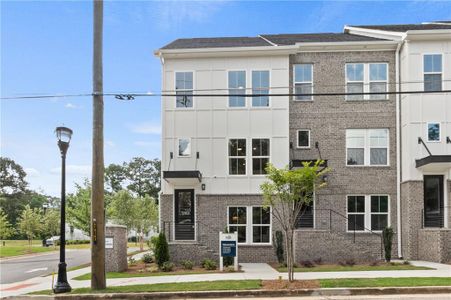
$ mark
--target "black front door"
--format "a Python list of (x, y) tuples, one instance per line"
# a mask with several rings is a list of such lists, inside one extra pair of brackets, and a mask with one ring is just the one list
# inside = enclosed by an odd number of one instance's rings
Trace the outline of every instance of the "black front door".
[(424, 175), (424, 216), (423, 214), (424, 221), (424, 227), (444, 227), (444, 185), (443, 187), (444, 175)]
[(175, 203), (174, 207), (175, 219), (175, 240), (195, 240), (195, 225), (194, 218), (195, 214), (194, 193), (194, 189), (184, 189), (182, 190), (175, 190)]

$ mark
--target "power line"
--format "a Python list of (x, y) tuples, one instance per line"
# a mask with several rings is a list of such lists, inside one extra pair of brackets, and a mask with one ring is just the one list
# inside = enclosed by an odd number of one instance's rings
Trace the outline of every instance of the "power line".
[[(215, 93), (188, 93), (185, 91), (177, 93), (102, 93), (101, 96), (112, 96), (119, 100), (133, 100), (137, 97), (227, 97), (231, 96), (236, 97), (267, 97), (265, 96), (274, 97), (293, 97), (336, 96), (380, 95), (427, 94), (442, 94), (451, 93), (451, 90), (429, 91), (415, 90), (417, 91), (397, 91), (375, 92), (348, 92), (316, 93), (284, 93), (250, 94), (242, 93), (244, 94)], [(55, 98), (91, 97), (94, 95), (92, 94), (71, 94), (63, 95), (59, 94), (59, 95), (22, 96), (12, 97), (4, 97), (0, 98), (2, 100), (36, 99)]]

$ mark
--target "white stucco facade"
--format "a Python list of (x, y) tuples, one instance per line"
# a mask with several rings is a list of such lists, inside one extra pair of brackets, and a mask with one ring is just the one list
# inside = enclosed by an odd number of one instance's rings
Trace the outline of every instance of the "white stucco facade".
[[(415, 160), (423, 158), (429, 155), (425, 147), (417, 142), (420, 136), (433, 155), (451, 155), (451, 143), (447, 143), (447, 137), (451, 137), (451, 93), (433, 93), (431, 94), (409, 94), (401, 95), (401, 131), (402, 141), (402, 181), (417, 180), (423, 180), (423, 174), (445, 174), (445, 179), (450, 178), (450, 168), (437, 165), (422, 169), (415, 168)], [(433, 54), (441, 54), (442, 60), (442, 90), (451, 90), (451, 31), (448, 36), (440, 35), (434, 40), (420, 40), (407, 36), (400, 53), (401, 67), (401, 91), (409, 90), (420, 91), (424, 89), (423, 82), (424, 55)], [(428, 141), (427, 126), (431, 122), (436, 122), (440, 124), (440, 141)]]
[[(196, 194), (260, 194), (260, 184), (264, 181), (265, 175), (252, 175), (251, 156), (251, 138), (266, 138), (270, 140), (270, 162), (279, 168), (289, 164), (288, 97), (269, 97), (269, 107), (252, 107), (252, 98), (246, 98), (246, 107), (228, 107), (228, 97), (193, 97), (193, 107), (176, 107), (176, 97), (162, 97), (162, 171), (200, 170), (202, 177), (202, 184), (205, 184), (205, 190), (201, 190), (201, 184), (188, 184), (185, 188), (196, 188)], [(193, 72), (193, 94), (228, 94), (228, 71), (245, 71), (247, 93), (251, 93), (252, 83), (252, 71), (261, 70), (269, 71), (269, 87), (285, 87), (275, 90), (281, 93), (288, 93), (289, 71), (288, 55), (256, 56), (245, 56), (225, 56), (197, 58), (188, 57), (176, 58), (165, 58), (162, 62), (162, 89), (168, 93), (175, 93), (175, 72)], [(246, 175), (229, 175), (228, 152), (229, 139), (247, 139)], [(188, 138), (192, 142), (189, 157), (178, 157), (178, 138)], [(185, 187), (182, 183), (170, 184), (162, 180), (162, 194), (172, 194), (174, 188), (179, 189)]]

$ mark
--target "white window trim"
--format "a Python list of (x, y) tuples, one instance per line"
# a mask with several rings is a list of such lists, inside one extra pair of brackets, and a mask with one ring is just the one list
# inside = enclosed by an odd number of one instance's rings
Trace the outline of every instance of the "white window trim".
[[(433, 122), (427, 122), (426, 129), (426, 139), (428, 143), (441, 143), (442, 139), (442, 126), (441, 122), (437, 122), (431, 121)], [(439, 124), (439, 140), (429, 140), (429, 125), (432, 124)]]
[[(386, 83), (386, 87), (387, 93), (389, 90), (389, 63), (385, 62), (347, 62), (344, 69), (346, 85), (345, 90), (347, 94), (348, 90), (348, 83), (363, 83), (363, 93), (370, 93), (370, 83)], [(386, 64), (386, 80), (370, 80), (370, 64)], [(348, 79), (347, 74), (347, 66), (355, 64), (363, 64), (363, 81), (360, 80), (356, 81)], [(389, 96), (390, 95), (386, 94), (384, 99), (371, 99), (371, 95), (362, 95), (362, 99), (349, 99), (348, 96), (345, 96), (345, 100), (350, 102), (357, 101), (385, 101), (389, 100)]]
[[(312, 87), (312, 95), (314, 92), (314, 84), (313, 86), (314, 78), (314, 64), (312, 63), (298, 63), (293, 65), (293, 71), (292, 69), (293, 75), (293, 93), (296, 93), (296, 85), (297, 83), (302, 84), (306, 84), (310, 83)], [(296, 65), (311, 65), (311, 81), (296, 81), (295, 70)], [(310, 96), (310, 99), (296, 99), (296, 95), (293, 99), (294, 101), (303, 102), (310, 102), (314, 101), (314, 95)]]
[[(247, 138), (243, 137), (231, 137), (227, 139), (227, 146), (226, 144), (227, 150), (227, 176), (234, 177), (244, 177), (248, 175), (248, 166), (249, 168), (248, 160), (248, 156), (249, 142)], [(237, 140), (235, 139), (240, 139), (245, 140), (246, 147), (246, 151), (245, 156), (230, 156), (229, 150), (229, 146), (230, 140)], [(230, 171), (230, 159), (232, 158), (244, 158), (246, 166), (245, 167), (245, 174), (231, 174)]]
[[(387, 128), (370, 128), (366, 129), (358, 128), (347, 128), (345, 132), (345, 144), (346, 150), (345, 165), (348, 167), (390, 167), (390, 130)], [(378, 129), (386, 129), (387, 131), (387, 164), (385, 165), (374, 165), (370, 164), (370, 150), (373, 148), (385, 149), (385, 147), (370, 147), (370, 145), (369, 141), (370, 137), (368, 133), (371, 130), (376, 130)], [(364, 138), (365, 144), (363, 148), (364, 150), (364, 164), (362, 165), (349, 165), (348, 162), (348, 155), (347, 136), (346, 131), (348, 130), (365, 130), (365, 134)]]
[(268, 106), (254, 106), (253, 103), (253, 98), (255, 97), (251, 97), (249, 106), (253, 109), (266, 109), (271, 108), (272, 101), (271, 96), (269, 96), (271, 93), (271, 80), (272, 78), (270, 69), (254, 69), (250, 70), (250, 80), (251, 91), (253, 95), (254, 86), (253, 88), (253, 73), (254, 71), (259, 72), (268, 72), (268, 78), (269, 76), (268, 85)]
[(261, 224), (257, 224), (254, 226), (269, 226), (269, 242), (265, 243), (253, 242), (253, 225), (254, 227), (253, 220), (253, 207), (264, 207), (261, 205), (254, 205), (250, 206), (242, 205), (231, 205), (227, 207), (227, 218), (226, 222), (228, 231), (230, 226), (237, 226), (237, 225), (233, 224), (229, 224), (229, 208), (242, 207), (246, 207), (246, 224), (244, 225), (242, 224), (238, 226), (246, 226), (246, 242), (240, 242), (237, 244), (242, 245), (264, 246), (268, 246), (272, 245), (272, 226), (273, 222), (272, 211), (272, 207), (269, 207), (270, 211), (270, 225)]
[[(429, 74), (427, 75), (441, 74), (441, 90), (443, 90), (444, 71), (444, 54), (442, 53), (423, 53), (422, 56), (422, 63), (423, 69), (422, 67), (423, 75), (423, 79), (422, 77), (423, 83), (423, 90), (424, 88), (424, 75)], [(441, 72), (425, 72), (424, 70), (425, 66), (424, 61), (424, 57), (428, 55), (440, 55), (441, 57)]]
[[(176, 70), (178, 71), (174, 71), (174, 90), (176, 94), (179, 91), (192, 91), (194, 95), (195, 85), (195, 74), (196, 74), (194, 70)], [(176, 89), (176, 81), (177, 73), (186, 73), (189, 72), (193, 74), (193, 88), (191, 89)], [(174, 99), (175, 100), (174, 105), (174, 109), (179, 110), (191, 110), (195, 109), (195, 104), (194, 97), (193, 95), (192, 102), (192, 106), (190, 107), (177, 107), (177, 96), (175, 96)]]
[(245, 69), (228, 69), (226, 70), (227, 78), (227, 91), (229, 95), (227, 98), (227, 108), (232, 110), (239, 109), (244, 109), (248, 107), (248, 101), (246, 96), (244, 99), (244, 106), (230, 106), (230, 98), (229, 100), (230, 95), (229, 80), (229, 73), (232, 72), (242, 71), (245, 72), (245, 81), (246, 85), (243, 90), (243, 94), (247, 94), (248, 79), (247, 77), (248, 71)]
[[(350, 194), (346, 195), (346, 215), (347, 219), (346, 224), (346, 233), (354, 233), (354, 231), (348, 229), (349, 215), (355, 215), (364, 214), (364, 224), (365, 230), (355, 230), (356, 233), (369, 233), (373, 232), (380, 233), (383, 231), (381, 230), (369, 230), (372, 228), (371, 219), (371, 214), (387, 214), (387, 227), (391, 227), (391, 200), (389, 195), (381, 193), (382, 194)], [(364, 196), (365, 200), (365, 210), (362, 214), (361, 212), (357, 213), (348, 213), (348, 196)], [(387, 213), (371, 213), (371, 196), (386, 196), (388, 201), (387, 206)]]
[[(251, 171), (250, 171), (252, 176), (256, 176), (261, 177), (261, 176), (265, 176), (268, 174), (254, 174), (253, 171), (253, 159), (256, 158), (268, 158), (268, 163), (271, 163), (272, 144), (271, 138), (267, 137), (257, 137), (255, 138), (251, 138), (250, 141), (250, 153), (251, 167)], [(269, 155), (267, 156), (253, 156), (252, 153), (252, 141), (255, 140), (262, 140), (260, 139), (265, 139), (269, 140)]]
[[(179, 137), (177, 139), (177, 157), (180, 158), (191, 158), (192, 154), (193, 150), (192, 152), (193, 147), (192, 146), (192, 140), (191, 138)], [(190, 154), (191, 155), (186, 156), (180, 155), (179, 151), (180, 141), (182, 139), (187, 139), (189, 140)]]
[[(309, 129), (300, 129), (296, 131), (296, 141), (297, 149), (310, 149), (311, 147), (311, 130)], [(301, 132), (302, 131), (307, 131), (308, 133), (308, 146), (300, 146), (299, 143), (299, 132)]]

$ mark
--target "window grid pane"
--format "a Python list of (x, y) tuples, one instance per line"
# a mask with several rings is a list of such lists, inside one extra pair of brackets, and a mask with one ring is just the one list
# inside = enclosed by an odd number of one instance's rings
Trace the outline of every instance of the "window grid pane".
[(176, 93), (176, 108), (188, 108), (193, 107), (193, 96), (189, 96), (193, 94), (193, 72), (176, 72), (176, 81), (175, 85)]
[(228, 75), (229, 91), (229, 107), (244, 107), (245, 105), (245, 97), (241, 96), (232, 96), (234, 95), (238, 95), (245, 94), (246, 92), (246, 84), (245, 71), (229, 71)]
[(310, 147), (310, 131), (308, 130), (299, 130), (298, 133), (298, 147), (306, 147), (306, 148)]
[(269, 96), (267, 96), (269, 93), (269, 71), (252, 71), (252, 93), (258, 95), (264, 95), (266, 96), (262, 96), (252, 97), (252, 106), (257, 107), (268, 107), (269, 105)]
[[(299, 64), (294, 66), (294, 90), (295, 94), (312, 94), (313, 90), (313, 84), (312, 80), (313, 74), (313, 64)], [(312, 95), (302, 95), (304, 96), (297, 95), (294, 100), (312, 100)]]

